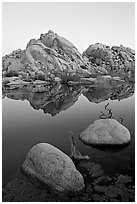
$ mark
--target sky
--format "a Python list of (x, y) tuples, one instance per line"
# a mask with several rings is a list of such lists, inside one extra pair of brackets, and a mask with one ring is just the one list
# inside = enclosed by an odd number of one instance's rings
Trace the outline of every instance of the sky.
[(33, 2), (29, 3), (25, 2), (4, 2), (2, 5), (2, 55), (8, 54), (17, 49), (25, 49), (27, 43), (33, 38), (38, 39), (41, 33), (46, 33), (50, 30), (52, 30), (59, 35), (64, 37), (74, 44), (81, 53), (88, 48), (89, 45), (100, 42), (100, 43), (111, 46), (115, 45), (119, 46), (121, 45), (135, 49), (135, 3), (127, 2), (100, 2), (75, 2), (77, 3), (71, 2), (45, 2), (39, 3)]

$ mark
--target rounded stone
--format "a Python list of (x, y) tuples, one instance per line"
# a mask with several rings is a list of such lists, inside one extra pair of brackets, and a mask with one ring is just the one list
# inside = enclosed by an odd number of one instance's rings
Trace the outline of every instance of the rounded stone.
[(63, 192), (77, 192), (81, 191), (84, 187), (84, 181), (82, 176), (77, 170), (72, 160), (65, 154), (61, 151), (55, 147), (47, 143), (39, 143), (31, 148), (22, 166), (22, 170), (27, 174), (43, 182), (48, 186), (54, 189), (55, 190)]
[(91, 145), (122, 145), (126, 144), (130, 142), (130, 133), (128, 129), (117, 121), (118, 120), (112, 119), (101, 119), (95, 121), (86, 128), (85, 131), (80, 134), (79, 138), (85, 143)]

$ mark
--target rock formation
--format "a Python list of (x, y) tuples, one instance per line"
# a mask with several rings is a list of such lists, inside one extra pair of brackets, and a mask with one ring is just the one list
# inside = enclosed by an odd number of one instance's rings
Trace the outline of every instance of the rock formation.
[(128, 129), (124, 126), (114, 119), (101, 119), (95, 121), (84, 130), (85, 131), (81, 133), (79, 137), (84, 143), (91, 145), (124, 145), (130, 142), (130, 133)]
[(3, 78), (17, 77), (21, 81), (35, 82), (33, 81), (38, 80), (53, 82), (59, 82), (66, 83), (69, 81), (79, 82), (83, 79), (85, 81), (90, 78), (95, 78), (101, 75), (109, 75), (112, 77), (118, 77), (127, 81), (135, 81), (134, 75), (135, 65), (135, 53), (132, 49), (121, 46), (114, 46), (111, 48), (102, 44), (98, 43), (89, 46), (87, 50), (83, 52), (83, 55), (80, 54), (77, 49), (73, 44), (63, 37), (61, 37), (57, 34), (50, 30), (45, 34), (41, 34), (39, 39), (31, 39), (28, 43), (25, 50), (18, 49), (10, 54), (3, 57), (2, 60), (2, 74)]
[(30, 175), (31, 177), (36, 178), (55, 190), (63, 192), (78, 192), (84, 189), (84, 181), (82, 176), (76, 169), (74, 164), (70, 158), (65, 154), (58, 149), (51, 145), (46, 143), (39, 143), (31, 148), (22, 166), (22, 169), (25, 173)]
[(122, 79), (134, 81), (135, 79), (135, 51), (132, 49), (128, 47), (120, 46), (113, 46), (111, 49), (109, 46), (103, 45), (99, 43), (95, 43), (97, 44), (90, 45), (83, 53), (83, 58), (84, 58), (88, 61), (89, 61), (90, 66), (89, 70), (94, 67), (94, 69), (103, 73), (105, 73), (112, 76), (118, 76)]
[(6, 77), (17, 76), (21, 78), (19, 79), (27, 80), (29, 80), (28, 79), (33, 81), (37, 79), (40, 79), (44, 81), (49, 80), (53, 77), (53, 81), (54, 80), (56, 75), (60, 77), (61, 73), (67, 75), (68, 72), (74, 74), (77, 72), (81, 74), (85, 74), (84, 73), (89, 75), (88, 71), (87, 71), (81, 67), (85, 65), (82, 56), (78, 51), (76, 47), (70, 42), (69, 41), (53, 32), (53, 31), (49, 30), (47, 34), (41, 34), (40, 38), (38, 40), (34, 39), (31, 39), (27, 45), (25, 50), (20, 50), (20, 49), (12, 52), (11, 54), (7, 55), (2, 58), (3, 66), (3, 77), (8, 76)]

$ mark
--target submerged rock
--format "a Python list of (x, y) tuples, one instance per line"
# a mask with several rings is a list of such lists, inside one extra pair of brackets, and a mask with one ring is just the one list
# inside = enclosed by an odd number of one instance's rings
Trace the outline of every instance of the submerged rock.
[(65, 154), (58, 149), (51, 145), (46, 143), (41, 143), (36, 145), (29, 151), (29, 152), (22, 166), (22, 170), (27, 174), (43, 182), (48, 186), (54, 189), (55, 190), (63, 192), (77, 192), (81, 191), (84, 187), (84, 181), (82, 176), (76, 169), (74, 164), (70, 158)]
[[(104, 177), (101, 178), (101, 177), (97, 180), (94, 181), (94, 190), (95, 194), (93, 196), (94, 201), (98, 202), (101, 201), (117, 202), (119, 201), (130, 202), (135, 200), (135, 195), (134, 186), (132, 183), (132, 179), (130, 176), (126, 175), (117, 175), (114, 177), (110, 178), (108, 177), (107, 179)], [(103, 182), (107, 182), (107, 185), (101, 185), (101, 183), (105, 183)], [(101, 197), (100, 195), (101, 193)]]
[(135, 202), (135, 187), (133, 182), (133, 178), (127, 175), (121, 175), (117, 174), (112, 177), (104, 175), (101, 165), (90, 162), (81, 161), (78, 165), (87, 170), (85, 190), (80, 193), (76, 194), (71, 194), (60, 193), (44, 187), (40, 182), (36, 181), (35, 182), (31, 179), (22, 175), (21, 177), (17, 177), (9, 181), (6, 186), (2, 190), (2, 201), (5, 202), (61, 202), (76, 202), (80, 201), (91, 202), (101, 202), (105, 201), (110, 202)]
[(122, 145), (126, 144), (130, 142), (130, 134), (129, 130), (117, 121), (114, 119), (99, 119), (101, 120), (97, 120), (86, 128), (85, 131), (80, 134), (79, 138), (85, 143), (91, 145)]

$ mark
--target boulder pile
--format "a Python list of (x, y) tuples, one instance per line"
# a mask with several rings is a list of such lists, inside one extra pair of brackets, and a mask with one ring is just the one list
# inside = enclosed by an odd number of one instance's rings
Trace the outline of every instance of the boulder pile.
[(53, 78), (53, 80), (55, 80), (55, 76), (59, 76), (60, 78), (63, 74), (67, 75), (67, 73), (72, 73), (72, 75), (75, 73), (84, 73), (88, 75), (91, 74), (82, 69), (82, 66), (84, 66), (84, 61), (81, 54), (80, 54), (75, 46), (70, 42), (63, 37), (61, 37), (52, 31), (50, 30), (45, 34), (41, 34), (40, 38), (36, 40), (37, 39), (31, 39), (27, 45), (25, 50), (20, 50), (20, 49), (12, 52), (11, 54), (7, 55), (2, 58), (3, 68), (3, 77), (7, 76), (8, 77), (14, 76), (18, 76), (22, 79), (26, 78), (32, 79), (33, 81), (37, 79), (44, 80), (44, 81)]
[(39, 39), (31, 39), (28, 43), (25, 50), (18, 49), (10, 54), (3, 57), (2, 60), (2, 74), (3, 78), (17, 77), (21, 80), (30, 82), (35, 80), (50, 81), (60, 81), (65, 83), (69, 81), (74, 81), (78, 82), (84, 79), (95, 78), (101, 75), (109, 75), (112, 77), (119, 77), (124, 80), (133, 81), (135, 80), (135, 51), (127, 47), (119, 46), (121, 47), (115, 46), (111, 47), (98, 43), (91, 45), (81, 54), (73, 44), (63, 37), (62, 37), (50, 30), (45, 34), (41, 34)]
[(116, 77), (114, 76), (118, 76), (122, 79), (126, 79), (133, 80), (135, 79), (135, 51), (132, 49), (128, 47), (120, 46), (113, 46), (111, 49), (109, 46), (103, 45), (99, 43), (95, 43), (97, 44), (90, 45), (83, 53), (83, 58), (89, 60), (91, 68), (88, 69), (94, 68), (98, 72), (110, 75)]

